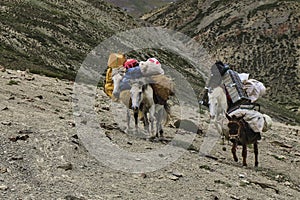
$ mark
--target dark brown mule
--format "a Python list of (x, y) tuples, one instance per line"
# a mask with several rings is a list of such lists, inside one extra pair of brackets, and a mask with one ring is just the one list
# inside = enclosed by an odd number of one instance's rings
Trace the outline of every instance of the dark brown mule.
[(236, 150), (238, 145), (242, 145), (243, 166), (247, 166), (246, 157), (247, 159), (247, 145), (252, 144), (254, 145), (255, 163), (256, 168), (258, 165), (258, 142), (261, 138), (261, 136), (259, 132), (255, 132), (251, 129), (249, 125), (243, 118), (243, 117), (238, 118), (234, 116), (230, 117), (231, 116), (226, 115), (229, 121), (228, 125), (229, 131), (229, 140), (233, 143), (232, 150), (233, 157), (236, 162), (238, 161), (238, 158), (236, 154)]

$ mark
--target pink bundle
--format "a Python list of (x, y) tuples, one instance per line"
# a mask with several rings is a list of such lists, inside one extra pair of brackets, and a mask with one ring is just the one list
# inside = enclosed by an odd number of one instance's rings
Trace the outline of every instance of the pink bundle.
[(127, 59), (123, 66), (127, 69), (132, 68), (138, 65), (138, 61), (135, 59)]

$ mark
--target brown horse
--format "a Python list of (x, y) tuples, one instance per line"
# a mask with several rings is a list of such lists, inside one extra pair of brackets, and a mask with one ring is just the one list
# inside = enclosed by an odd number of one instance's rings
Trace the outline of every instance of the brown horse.
[(246, 157), (247, 159), (247, 145), (249, 144), (253, 144), (254, 146), (255, 162), (255, 167), (259, 166), (258, 165), (258, 142), (261, 138), (261, 136), (259, 132), (254, 132), (246, 121), (241, 117), (238, 118), (235, 116), (230, 117), (229, 115), (226, 115), (229, 121), (228, 125), (229, 131), (229, 140), (233, 143), (232, 150), (233, 157), (236, 162), (238, 161), (238, 158), (236, 154), (236, 150), (238, 145), (242, 145), (243, 166), (247, 166)]

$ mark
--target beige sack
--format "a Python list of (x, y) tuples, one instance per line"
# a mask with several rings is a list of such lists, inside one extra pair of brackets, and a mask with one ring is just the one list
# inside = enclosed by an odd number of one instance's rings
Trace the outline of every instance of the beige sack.
[(126, 58), (124, 54), (116, 53), (111, 53), (109, 57), (107, 66), (112, 68), (116, 68), (122, 66), (123, 66), (124, 62), (125, 64)]
[(168, 100), (171, 95), (172, 97), (175, 93), (175, 85), (173, 81), (168, 77), (164, 75), (156, 75), (151, 77), (153, 81), (153, 83), (151, 84), (155, 95), (157, 95), (164, 100)]

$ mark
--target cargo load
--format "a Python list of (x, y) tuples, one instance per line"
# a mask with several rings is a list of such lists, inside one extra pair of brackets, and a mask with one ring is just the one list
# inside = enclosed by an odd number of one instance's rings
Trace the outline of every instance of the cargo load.
[(104, 92), (110, 97), (112, 97), (112, 93), (114, 88), (112, 77), (112, 70), (113, 68), (117, 68), (123, 65), (126, 60), (126, 58), (124, 54), (116, 53), (111, 53), (108, 60), (106, 75), (104, 87)]
[(243, 84), (237, 72), (236, 72), (232, 70), (227, 70), (223, 76), (222, 77), (222, 83), (224, 84), (226, 92), (229, 109), (229, 110), (239, 106), (240, 105), (245, 103), (249, 103), (250, 101), (247, 94), (243, 88)]

